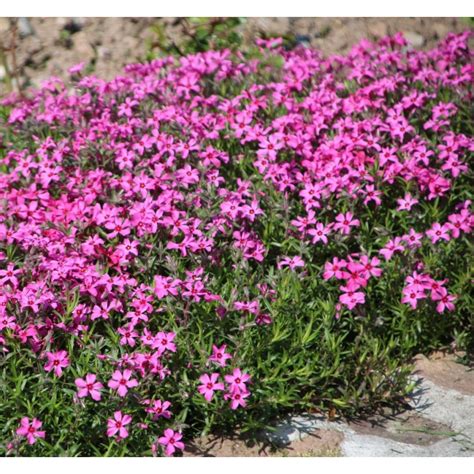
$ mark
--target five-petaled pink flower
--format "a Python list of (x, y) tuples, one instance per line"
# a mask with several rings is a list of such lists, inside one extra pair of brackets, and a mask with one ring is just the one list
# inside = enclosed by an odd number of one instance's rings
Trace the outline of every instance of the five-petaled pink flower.
[(129, 434), (125, 426), (131, 422), (132, 418), (130, 415), (124, 414), (120, 411), (115, 411), (113, 418), (108, 419), (108, 423), (107, 436), (110, 437), (114, 436), (118, 434), (117, 440), (126, 438)]
[(81, 398), (85, 397), (89, 395), (91, 396), (91, 398), (99, 402), (101, 398), (101, 394), (100, 390), (104, 387), (100, 382), (96, 381), (96, 374), (87, 374), (85, 379), (78, 378), (75, 380), (75, 384), (78, 388), (78, 397)]
[(59, 378), (62, 374), (62, 369), (69, 366), (69, 361), (67, 352), (64, 350), (56, 352), (47, 352), (46, 354), (48, 361), (44, 368), (48, 372), (54, 370), (54, 372)]
[(225, 361), (232, 359), (232, 356), (228, 353), (225, 352), (227, 346), (225, 344), (220, 347), (218, 347), (215, 345), (212, 346), (212, 350), (213, 352), (211, 356), (210, 356), (208, 360), (217, 364), (222, 367), (225, 367), (227, 362)]
[(184, 443), (180, 441), (182, 437), (181, 433), (173, 431), (172, 429), (166, 429), (163, 436), (158, 439), (158, 442), (165, 447), (165, 453), (168, 457), (174, 454), (176, 450), (184, 450)]
[(224, 384), (220, 382), (217, 382), (219, 375), (218, 373), (213, 373), (209, 376), (208, 374), (203, 374), (199, 379), (202, 384), (198, 388), (199, 394), (200, 392), (209, 403), (214, 396), (214, 391), (219, 390), (224, 390)]
[(246, 391), (246, 384), (251, 378), (249, 374), (243, 372), (238, 368), (234, 368), (232, 375), (225, 375), (225, 380), (230, 386), (230, 391), (233, 391), (237, 389), (241, 391)]
[(30, 445), (35, 444), (38, 438), (45, 438), (45, 431), (38, 430), (42, 427), (42, 422), (35, 418), (30, 422), (29, 417), (23, 417), (20, 423), (20, 427), (16, 431), (17, 434), (21, 436), (26, 437)]
[(122, 372), (119, 370), (114, 371), (112, 375), (112, 379), (108, 383), (108, 387), (117, 390), (119, 396), (124, 398), (127, 393), (129, 388), (137, 387), (138, 381), (135, 379), (130, 379), (132, 372), (130, 369), (126, 369)]

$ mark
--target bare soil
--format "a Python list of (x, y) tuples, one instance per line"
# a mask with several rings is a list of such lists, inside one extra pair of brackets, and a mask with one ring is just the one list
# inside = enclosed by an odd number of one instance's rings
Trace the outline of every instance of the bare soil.
[[(178, 43), (183, 37), (183, 27), (176, 22), (176, 18), (31, 18), (22, 20), (16, 34), (12, 34), (8, 19), (0, 17), (0, 44), (9, 50), (14, 49), (16, 54), (16, 67), (22, 88), (29, 85), (38, 86), (44, 80), (52, 76), (68, 78), (67, 67), (84, 61), (96, 75), (108, 80), (122, 72), (125, 64), (143, 60), (148, 47), (156, 37), (152, 27), (157, 24), (163, 25), (167, 36)], [(319, 49), (325, 54), (343, 54), (363, 38), (374, 40), (399, 31), (404, 32), (415, 47), (430, 48), (449, 32), (459, 32), (469, 28), (469, 22), (460, 18), (249, 18), (239, 27), (247, 43), (253, 42), (256, 36), (283, 36), (291, 33), (297, 35), (300, 41)], [(5, 70), (0, 60), (0, 94), (5, 93)], [(9, 71), (15, 68), (11, 55), (6, 53)]]

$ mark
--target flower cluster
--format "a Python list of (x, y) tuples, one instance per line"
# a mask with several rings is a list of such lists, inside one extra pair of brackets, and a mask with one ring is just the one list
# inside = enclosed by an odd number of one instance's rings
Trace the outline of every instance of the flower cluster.
[[(308, 48), (285, 49), (279, 41), (258, 41), (255, 57), (224, 50), (127, 65), (124, 74), (109, 81), (82, 74), (82, 65), (70, 69), (74, 82), (68, 85), (53, 77), (26, 97), (2, 100), (0, 179), (0, 356), (12, 351), (19, 360), (45, 361), (28, 367), (64, 390), (65, 398), (78, 409), (99, 417), (100, 431), (94, 435), (106, 447), (110, 437), (124, 445), (144, 435), (152, 452), (170, 455), (183, 449), (182, 428), (196, 425), (185, 417), (207, 410), (239, 417), (258, 407), (265, 385), (284, 370), (271, 366), (289, 358), (281, 341), (289, 333), (279, 329), (282, 305), (293, 295), (296, 303), (310, 287), (333, 318), (371, 315), (383, 290), (391, 304), (417, 311), (424, 299), (426, 314), (457, 310), (456, 268), (442, 266), (442, 258), (452, 256), (474, 227), (474, 216), (465, 183), (469, 176), (468, 156), (474, 149), (474, 140), (464, 131), (465, 104), (472, 100), (473, 65), (468, 33), (448, 35), (433, 51), (411, 50), (401, 34), (382, 39), (377, 45), (364, 40), (345, 56), (326, 57)], [(40, 421), (22, 417), (17, 433), (31, 444), (46, 436)], [(53, 446), (58, 438), (58, 427), (43, 418)], [(310, 387), (298, 396), (313, 400)], [(251, 352), (253, 343), (263, 350), (257, 356)], [(271, 361), (260, 364), (262, 354)]]

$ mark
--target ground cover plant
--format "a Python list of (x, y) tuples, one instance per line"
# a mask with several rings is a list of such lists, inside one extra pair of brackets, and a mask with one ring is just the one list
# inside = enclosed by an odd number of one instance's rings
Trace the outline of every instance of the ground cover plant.
[(449, 36), (430, 52), (412, 50), (400, 34), (373, 44), (364, 40), (347, 55), (325, 58), (318, 52), (301, 46), (287, 50), (280, 40), (260, 40), (252, 51), (212, 50), (129, 65), (124, 74), (109, 82), (83, 74), (80, 64), (72, 68), (70, 84), (51, 77), (41, 89), (3, 100), (1, 110), (0, 203), (0, 455), (131, 455), (180, 455), (187, 441), (204, 433), (238, 429), (251, 435), (286, 412), (305, 411), (351, 416), (402, 403), (413, 388), (408, 361), (416, 352), (453, 347), (472, 355), (472, 168), (472, 94), (473, 66), (468, 33)]

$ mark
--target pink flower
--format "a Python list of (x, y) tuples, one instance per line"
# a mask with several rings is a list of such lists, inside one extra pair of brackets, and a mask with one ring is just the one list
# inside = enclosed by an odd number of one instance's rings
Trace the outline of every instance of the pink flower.
[(128, 369), (124, 369), (123, 373), (117, 369), (112, 375), (112, 379), (108, 383), (108, 387), (112, 389), (117, 390), (119, 396), (124, 398), (127, 393), (129, 388), (132, 388), (138, 386), (138, 381), (135, 379), (130, 379), (132, 371)]
[(172, 332), (164, 333), (166, 332), (158, 332), (153, 342), (151, 347), (158, 350), (159, 355), (163, 354), (167, 350), (172, 352), (176, 352), (176, 345), (172, 342), (176, 336), (176, 333)]
[(342, 270), (347, 267), (347, 262), (343, 260), (340, 260), (335, 256), (331, 262), (326, 262), (324, 269), (325, 270), (323, 274), (323, 279), (327, 280), (333, 277), (337, 279), (342, 279), (348, 277), (348, 273)]
[(114, 436), (118, 433), (117, 440), (126, 438), (129, 434), (125, 426), (131, 422), (132, 418), (130, 415), (123, 415), (121, 411), (115, 411), (113, 420), (112, 418), (108, 419), (107, 427), (108, 426), (107, 432), (107, 436), (110, 437)]
[(382, 270), (378, 266), (380, 265), (380, 261), (377, 257), (373, 257), (370, 261), (368, 256), (365, 255), (360, 258), (360, 263), (364, 268), (368, 275), (377, 278), (382, 274)]
[(212, 350), (213, 352), (211, 356), (210, 356), (208, 360), (217, 364), (222, 367), (225, 367), (228, 360), (232, 359), (232, 356), (228, 353), (225, 352), (226, 348), (225, 344), (220, 347), (218, 347), (215, 345), (212, 346)]
[(6, 270), (0, 270), (0, 283), (3, 284), (10, 283), (15, 289), (18, 285), (18, 280), (15, 275), (21, 273), (21, 269), (15, 269), (14, 265), (11, 263), (9, 263)]
[(438, 313), (442, 313), (446, 308), (448, 311), (452, 311), (455, 309), (455, 305), (452, 302), (456, 300), (456, 296), (448, 294), (446, 288), (442, 287), (432, 294), (432, 301), (440, 301), (437, 305), (436, 309)]
[(388, 261), (392, 258), (393, 254), (398, 251), (403, 251), (404, 249), (403, 245), (401, 245), (402, 239), (401, 237), (395, 237), (395, 238), (386, 243), (386, 246), (378, 252)]
[(181, 433), (176, 432), (171, 429), (166, 429), (163, 436), (158, 439), (158, 442), (165, 447), (165, 455), (169, 456), (173, 455), (176, 450), (183, 450), (185, 446), (183, 442), (179, 441), (183, 438), (182, 437)]
[(30, 445), (35, 444), (38, 438), (45, 438), (45, 431), (39, 431), (43, 423), (34, 417), (30, 424), (30, 421), (28, 417), (23, 417), (20, 423), (20, 427), (16, 431), (17, 434), (21, 436), (26, 437)]
[(155, 400), (150, 406), (146, 409), (147, 413), (153, 414), (153, 420), (157, 420), (158, 418), (163, 417), (168, 419), (171, 417), (171, 413), (168, 409), (171, 405), (172, 404), (168, 401)]
[(341, 303), (348, 307), (349, 310), (351, 310), (358, 304), (363, 304), (365, 301), (365, 293), (351, 290), (340, 295), (339, 299), (340, 303)]
[(397, 199), (397, 201), (398, 205), (397, 210), (402, 211), (400, 210), (405, 210), (410, 211), (413, 206), (419, 202), (418, 200), (414, 198), (408, 193), (406, 194), (405, 194), (404, 198)]
[(412, 287), (406, 287), (403, 291), (403, 296), (401, 302), (404, 303), (408, 303), (413, 308), (411, 309), (416, 309), (418, 300), (426, 298), (426, 296), (424, 292), (419, 290), (419, 289)]
[(229, 389), (231, 392), (237, 389), (241, 391), (245, 391), (246, 387), (245, 383), (249, 381), (251, 377), (246, 373), (241, 372), (240, 368), (234, 368), (232, 375), (225, 375), (225, 381), (230, 385)]
[(290, 257), (286, 257), (282, 259), (282, 261), (278, 264), (278, 268), (283, 268), (281, 267), (287, 266), (291, 269), (293, 270), (298, 267), (304, 267), (305, 262), (304, 261), (301, 257), (297, 256), (291, 258)]
[(104, 387), (100, 382), (96, 381), (96, 374), (86, 374), (85, 380), (78, 377), (75, 381), (75, 385), (79, 388), (78, 393), (78, 397), (82, 398), (90, 395), (93, 400), (99, 401), (101, 398), (101, 394), (100, 390)]
[(336, 222), (334, 225), (334, 230), (340, 230), (342, 234), (348, 235), (351, 231), (351, 227), (357, 227), (360, 225), (360, 221), (357, 219), (353, 219), (353, 214), (350, 212), (346, 212), (345, 214), (341, 213), (336, 216)]
[(200, 392), (209, 403), (214, 396), (214, 391), (219, 390), (224, 390), (224, 383), (217, 382), (219, 375), (218, 373), (214, 373), (209, 376), (208, 374), (203, 374), (199, 379), (202, 384), (198, 388), (199, 394)]
[(315, 227), (317, 228), (313, 229), (309, 229), (308, 232), (309, 235), (313, 236), (312, 241), (313, 244), (319, 242), (317, 241), (321, 241), (325, 244), (329, 243), (328, 242), (328, 240), (327, 236), (330, 232), (330, 228), (321, 223), (317, 223)]
[(438, 240), (442, 239), (448, 241), (451, 239), (450, 234), (449, 236), (450, 227), (447, 223), (442, 226), (438, 223), (434, 223), (432, 227), (427, 232), (426, 230), (426, 234), (430, 239), (433, 244), (437, 242)]
[(408, 247), (412, 248), (416, 248), (421, 246), (422, 245), (421, 240), (424, 234), (418, 233), (412, 228), (411, 228), (408, 235), (404, 235), (403, 237), (403, 241), (407, 243)]
[(67, 352), (64, 350), (53, 353), (48, 351), (46, 354), (48, 361), (44, 368), (48, 372), (54, 370), (54, 372), (59, 378), (62, 374), (62, 369), (69, 366), (69, 361)]
[(154, 279), (155, 286), (154, 287), (154, 292), (159, 299), (162, 299), (169, 295), (178, 296), (179, 280), (174, 280), (169, 277), (164, 277), (157, 274)]
[(230, 405), (232, 410), (236, 410), (239, 406), (245, 407), (246, 405), (246, 400), (244, 400), (250, 396), (250, 392), (245, 389), (246, 390), (240, 390), (237, 388), (231, 392), (229, 397), (231, 401)]

